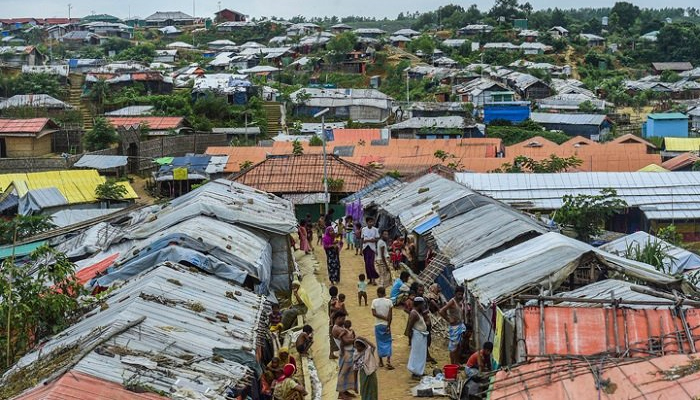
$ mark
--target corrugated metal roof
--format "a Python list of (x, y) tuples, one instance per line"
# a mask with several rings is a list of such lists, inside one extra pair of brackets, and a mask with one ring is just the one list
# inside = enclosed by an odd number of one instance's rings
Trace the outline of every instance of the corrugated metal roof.
[[(606, 279), (601, 281), (593, 283), (571, 291), (555, 294), (556, 297), (571, 298), (609, 300), (614, 296), (615, 300), (632, 301), (636, 301), (663, 302), (668, 304), (664, 306), (632, 305), (624, 303), (623, 307), (637, 309), (645, 309), (662, 307), (666, 309), (674, 305), (674, 301), (637, 292), (630, 289), (634, 284), (631, 282), (613, 279)], [(557, 307), (590, 307), (597, 308), (602, 304), (564, 301), (555, 303)]]
[(526, 234), (536, 235), (545, 233), (549, 230), (532, 218), (496, 202), (492, 200), (487, 204), (445, 221), (432, 230), (432, 235), (435, 239), (441, 254), (449, 258), (452, 265), (460, 266), (479, 258), (492, 251)]
[(29, 191), (19, 199), (19, 206), (18, 213), (21, 215), (30, 215), (54, 207), (68, 205), (68, 201), (58, 189), (54, 187), (46, 187), (48, 188), (34, 189)]
[[(265, 329), (264, 298), (210, 275), (191, 272), (185, 267), (167, 263), (133, 279), (104, 298), (104, 306), (81, 321), (65, 330), (43, 345), (41, 350), (23, 356), (8, 374), (48, 356), (52, 353), (77, 344), (94, 343), (106, 336), (110, 339), (80, 360), (70, 369), (110, 382), (121, 384), (133, 377), (146, 377), (148, 385), (158, 390), (170, 393), (172, 389), (189, 389), (198, 396), (215, 393), (237, 384), (253, 373), (250, 368), (240, 363), (244, 358), (254, 363), (259, 329)], [(231, 350), (241, 357), (240, 362), (232, 361), (224, 357), (216, 362), (211, 360), (216, 348)], [(114, 334), (117, 329), (144, 316), (144, 321), (120, 334)]]
[[(317, 193), (324, 192), (323, 176), (324, 168), (324, 156), (317, 154), (306, 154), (298, 156), (290, 155), (272, 156), (235, 176), (234, 181), (268, 192), (278, 194), (287, 193)], [(326, 166), (328, 177), (337, 180), (342, 180), (342, 185), (335, 187), (329, 187), (329, 193), (354, 193), (378, 179), (382, 175), (372, 169), (346, 161), (335, 155), (328, 155)]]
[(552, 124), (583, 125), (601, 125), (608, 118), (603, 114), (574, 114), (552, 113), (541, 113), (533, 112), (531, 115), (531, 119), (537, 123)]
[(146, 105), (148, 106), (129, 106), (113, 111), (105, 113), (105, 116), (139, 116), (148, 115), (154, 110), (154, 106)]
[(626, 201), (629, 206), (639, 208), (648, 218), (653, 220), (690, 219), (700, 218), (700, 172), (647, 173), (639, 172), (620, 173), (598, 172), (580, 172), (576, 173), (541, 174), (487, 174), (455, 173), (455, 180), (474, 190), (519, 208), (551, 210), (560, 208), (563, 203), (562, 198), (566, 195), (598, 195), (603, 188), (615, 188), (619, 197)]
[[(89, 203), (97, 201), (95, 194), (96, 187), (106, 181), (105, 177), (100, 176), (96, 170), (65, 170), (20, 174), (4, 174), (0, 175), (0, 187), (4, 190), (13, 182), (20, 198), (29, 190), (56, 187), (67, 200), (69, 204)], [(117, 182), (127, 189), (127, 193), (123, 199), (136, 199), (138, 196), (128, 182)]]
[(229, 156), (226, 155), (222, 156), (211, 156), (209, 163), (206, 168), (205, 172), (208, 174), (212, 174), (223, 173), (228, 161)]
[(99, 170), (110, 169), (125, 166), (128, 164), (128, 156), (99, 155), (87, 154), (81, 157), (79, 161), (72, 165), (77, 168), (91, 168)]
[(700, 138), (691, 138), (669, 137), (664, 137), (664, 150), (671, 152), (695, 152), (700, 150)]
[(70, 109), (72, 106), (49, 95), (45, 94), (28, 94), (24, 95), (16, 95), (0, 102), (0, 109), (6, 109), (16, 107), (47, 108), (54, 109)]
[(128, 126), (147, 124), (150, 130), (162, 130), (177, 129), (183, 127), (184, 121), (184, 117), (158, 117), (141, 116), (137, 117), (109, 117), (107, 118), (110, 123), (116, 127)]
[(669, 170), (663, 167), (656, 164), (650, 164), (638, 170), (638, 172), (669, 172)]
[(128, 400), (132, 399), (155, 400), (164, 399), (167, 397), (162, 397), (153, 393), (138, 393), (134, 391), (127, 390), (121, 383), (116, 383), (101, 379), (96, 378), (88, 374), (75, 371), (71, 371), (71, 373), (63, 376), (55, 381), (43, 386), (37, 388), (29, 393), (23, 395), (18, 399), (27, 400)]
[[(109, 286), (116, 281), (127, 280), (140, 274), (154, 265), (166, 261), (188, 263), (220, 278), (243, 284), (248, 276), (256, 279), (262, 283), (262, 292), (266, 292), (271, 284), (272, 248), (266, 239), (247, 229), (210, 217), (201, 215), (186, 219), (176, 224), (160, 230), (156, 233), (138, 242), (116, 262), (110, 273), (97, 281), (102, 286)], [(134, 235), (129, 237), (139, 236), (138, 230)]]
[(655, 70), (660, 71), (666, 70), (681, 71), (687, 71), (693, 69), (693, 65), (689, 62), (652, 62), (652, 66)]
[(588, 253), (597, 255), (610, 269), (623, 273), (628, 276), (662, 285), (679, 285), (681, 280), (656, 271), (652, 266), (622, 258), (595, 248), (589, 245), (554, 232), (550, 232), (480, 260), (459, 267), (452, 273), (458, 284), (466, 283), (471, 291), (483, 305), (502, 301), (513, 295), (541, 286), (548, 286), (551, 282), (552, 288), (557, 288), (576, 268), (581, 257)]
[(662, 163), (662, 167), (668, 170), (673, 171), (680, 169), (685, 168), (692, 165), (697, 162), (700, 161), (700, 157), (694, 153), (688, 152), (689, 153), (684, 153)]
[(679, 119), (686, 120), (688, 119), (687, 115), (680, 113), (676, 112), (674, 113), (652, 113), (647, 115), (648, 119), (661, 120), (674, 120)]
[(464, 117), (460, 116), (445, 116), (441, 117), (414, 117), (404, 121), (386, 127), (391, 130), (433, 128), (456, 129), (464, 129), (469, 126), (473, 126), (473, 122), (469, 121)]
[(639, 231), (612, 241), (601, 246), (600, 249), (619, 255), (624, 256), (629, 246), (635, 246), (639, 245), (642, 250), (649, 244), (654, 244), (658, 243), (665, 248), (666, 255), (662, 261), (666, 270), (674, 274), (681, 272), (700, 268), (700, 256), (682, 248), (673, 245), (661, 239), (642, 231)]
[(47, 118), (34, 118), (32, 119), (0, 119), (0, 134), (28, 134), (37, 135), (46, 129), (50, 129), (54, 130), (59, 129), (57, 125)]
[(403, 184), (398, 180), (389, 176), (385, 176), (377, 181), (365, 187), (351, 195), (341, 200), (340, 202), (346, 204), (353, 202), (371, 194), (376, 191), (384, 189), (384, 190), (388, 190), (391, 188), (398, 188)]
[(641, 360), (632, 362), (628, 360), (610, 358), (585, 362), (574, 362), (564, 359), (537, 360), (525, 365), (498, 372), (490, 393), (490, 399), (495, 400), (566, 399), (590, 400), (641, 399), (679, 399), (692, 398), (691, 394), (700, 393), (700, 372), (692, 372), (687, 375), (681, 374), (667, 378), (676, 368), (691, 366), (695, 361), (695, 355), (666, 355), (666, 356)]
[(208, 183), (170, 202), (169, 206), (163, 208), (156, 220), (151, 223), (139, 225), (131, 235), (135, 238), (147, 238), (168, 227), (176, 224), (195, 215), (212, 215), (221, 220), (280, 234), (288, 234), (297, 231), (297, 222), (291, 203), (278, 197), (235, 182), (221, 179)]

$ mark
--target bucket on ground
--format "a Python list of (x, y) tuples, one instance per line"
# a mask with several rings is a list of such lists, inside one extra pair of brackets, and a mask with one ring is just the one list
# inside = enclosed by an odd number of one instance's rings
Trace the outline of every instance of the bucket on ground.
[(446, 364), (443, 368), (445, 379), (456, 379), (459, 367), (459, 365), (451, 364), (447, 365)]

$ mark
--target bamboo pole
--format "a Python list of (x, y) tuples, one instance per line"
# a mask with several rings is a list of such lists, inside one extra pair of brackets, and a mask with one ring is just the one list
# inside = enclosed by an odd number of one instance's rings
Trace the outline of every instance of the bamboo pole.
[[(594, 304), (611, 304), (616, 303), (620, 305), (637, 305), (660, 306), (666, 306), (670, 307), (674, 305), (667, 301), (660, 301), (624, 300), (618, 300), (614, 301), (610, 299), (592, 299), (569, 297), (548, 296), (530, 295), (519, 295), (514, 298), (521, 301), (538, 300), (560, 302), (585, 303)], [(692, 305), (690, 301), (684, 301), (685, 304)], [(700, 306), (700, 302), (698, 302), (698, 306)]]
[(633, 285), (629, 287), (633, 291), (640, 293), (645, 294), (656, 297), (664, 298), (675, 302), (677, 301), (679, 306), (686, 305), (696, 307), (700, 307), (700, 301), (692, 300), (685, 298), (680, 298), (676, 296), (670, 294), (657, 291), (641, 286)]
[(15, 261), (17, 237), (17, 223), (15, 220), (13, 235), (12, 253), (10, 260), (10, 264), (8, 276), (8, 286), (9, 288), (7, 298), (8, 309), (7, 314), (6, 355), (6, 368), (10, 369), (12, 360), (11, 353), (11, 347), (12, 337), (11, 326), (12, 304), (13, 277), (12, 270)]
[(524, 321), (523, 308), (522, 303), (518, 303), (516, 307), (516, 338), (517, 342), (516, 346), (517, 352), (516, 362), (520, 363), (525, 361), (527, 357), (527, 353), (525, 340), (524, 335)]
[(614, 331), (615, 349), (616, 355), (620, 356), (619, 355), (620, 351), (619, 340), (618, 323), (617, 316), (617, 303), (614, 296), (614, 291), (611, 291), (612, 308), (613, 314), (613, 327)]

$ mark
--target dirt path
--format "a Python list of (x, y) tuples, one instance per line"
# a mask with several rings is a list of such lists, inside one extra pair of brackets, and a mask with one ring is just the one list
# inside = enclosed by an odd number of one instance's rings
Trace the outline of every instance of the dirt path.
[(580, 79), (580, 76), (577, 69), (577, 63), (575, 59), (574, 60), (575, 52), (573, 46), (568, 46), (565, 53), (565, 60), (567, 64), (571, 67), (571, 73), (572, 71), (571, 77), (574, 79)]
[[(408, 314), (399, 309), (394, 309), (394, 321), (392, 322), (393, 352), (392, 362), (396, 369), (391, 371), (381, 368), (378, 372), (378, 377), (381, 400), (403, 400), (411, 397), (410, 390), (417, 382), (412, 381), (406, 367), (410, 349), (408, 345), (408, 340), (403, 334)], [(362, 256), (355, 256), (354, 250), (345, 250), (341, 251), (341, 282), (339, 286), (340, 292), (347, 296), (346, 305), (353, 328), (357, 335), (364, 336), (374, 342), (374, 319), (371, 313), (371, 301), (376, 298), (376, 286), (369, 286), (368, 301), (368, 306), (358, 306), (356, 286), (359, 274), (364, 272), (364, 264)], [(435, 339), (430, 350), (431, 355), (437, 359), (440, 367), (444, 364), (448, 364), (449, 358), (444, 340)], [(316, 276), (327, 288), (330, 284), (328, 279), (326, 259), (325, 254), (320, 246), (316, 246), (315, 255), (319, 262), (318, 272)], [(323, 399), (336, 399), (338, 394), (324, 392)], [(428, 364), (426, 368), (427, 374), (436, 366)]]

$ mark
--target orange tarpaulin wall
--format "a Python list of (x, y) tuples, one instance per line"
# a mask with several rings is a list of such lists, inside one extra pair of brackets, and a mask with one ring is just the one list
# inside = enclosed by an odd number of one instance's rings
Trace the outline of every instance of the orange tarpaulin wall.
[[(644, 357), (652, 354), (687, 353), (691, 351), (682, 319), (669, 309), (628, 309), (569, 307), (544, 307), (544, 327), (543, 338), (544, 348), (540, 348), (541, 337), (540, 324), (541, 317), (539, 307), (525, 307), (524, 312), (524, 336), (528, 356), (543, 355), (591, 355), (610, 352), (615, 353), (618, 349), (621, 354), (629, 350), (628, 356)], [(686, 309), (687, 327), (693, 337), (696, 349), (700, 351), (700, 309)]]

